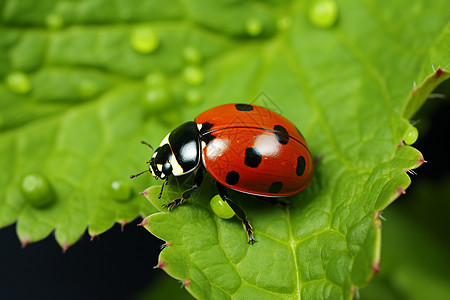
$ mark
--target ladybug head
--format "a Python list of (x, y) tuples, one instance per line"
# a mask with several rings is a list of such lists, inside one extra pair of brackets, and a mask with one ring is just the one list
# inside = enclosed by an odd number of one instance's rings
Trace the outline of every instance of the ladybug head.
[(154, 152), (153, 157), (146, 163), (149, 163), (149, 169), (135, 175), (131, 175), (130, 178), (134, 178), (140, 175), (149, 171), (155, 179), (167, 179), (169, 175), (172, 175), (172, 166), (170, 160), (173, 154), (168, 144), (164, 144), (158, 147), (155, 151), (151, 145), (144, 141), (140, 142), (150, 147)]
[(152, 174), (155, 179), (160, 179), (158, 178), (164, 179), (170, 175), (172, 175), (172, 166), (170, 162), (173, 155), (172, 151), (169, 144), (164, 144), (155, 150), (154, 154), (149, 162), (149, 170)]

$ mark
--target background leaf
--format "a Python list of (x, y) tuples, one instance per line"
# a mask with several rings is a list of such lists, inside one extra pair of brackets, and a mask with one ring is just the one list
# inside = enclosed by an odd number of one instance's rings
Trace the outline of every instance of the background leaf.
[[(261, 91), (266, 92), (285, 116), (294, 121), (306, 137), (313, 154), (324, 156), (308, 191), (290, 199), (294, 207), (289, 211), (259, 206), (255, 200), (232, 194), (245, 207), (254, 227), (258, 242), (251, 248), (246, 247), (244, 235), (237, 221), (222, 221), (212, 216), (206, 202), (213, 193), (207, 183), (198, 199), (170, 214), (152, 215), (151, 231), (174, 245), (161, 252), (169, 273), (191, 282), (188, 289), (197, 297), (265, 295), (287, 297), (300, 294), (305, 297), (350, 297), (354, 289), (366, 285), (379, 258), (380, 233), (375, 212), (384, 208), (410, 184), (403, 170), (416, 167), (421, 162), (421, 154), (409, 146), (397, 148), (409, 125), (402, 117), (410, 117), (421, 105), (428, 92), (423, 93), (420, 101), (407, 101), (413, 81), (420, 82), (433, 71), (429, 63), (444, 68), (448, 62), (448, 52), (439, 49), (448, 44), (448, 16), (445, 0), (428, 5), (425, 1), (387, 3), (338, 1), (339, 19), (335, 27), (328, 29), (315, 28), (308, 20), (306, 11), (311, 2), (290, 1), (276, 2), (191, 1), (177, 2), (136, 1), (131, 5), (124, 2), (88, 1), (76, 2), (44, 1), (37, 8), (33, 1), (10, 1), (0, 2), (0, 74), (4, 82), (0, 86), (0, 165), (5, 172), (0, 177), (0, 227), (17, 221), (17, 233), (23, 244), (43, 238), (54, 230), (57, 241), (64, 249), (75, 242), (89, 224), (89, 234), (96, 235), (108, 229), (116, 222), (128, 222), (136, 217), (157, 211), (135, 194), (149, 185), (149, 176), (138, 178), (132, 184), (132, 197), (123, 201), (109, 188), (114, 181), (128, 182), (126, 176), (144, 168), (150, 153), (137, 142), (143, 139), (155, 144), (172, 128), (214, 105), (229, 102), (250, 102)], [(39, 172), (50, 184), (56, 196), (54, 203), (44, 208), (31, 207), (20, 190), (23, 177), (31, 172)], [(203, 244), (195, 245), (199, 237), (179, 234), (185, 230), (189, 233), (193, 228), (202, 234)], [(256, 36), (248, 24), (256, 24), (262, 29)], [(183, 229), (189, 219), (198, 223), (197, 227)], [(221, 282), (218, 273), (230, 276)], [(424, 85), (431, 91), (438, 83)], [(411, 111), (404, 115), (405, 106)]]

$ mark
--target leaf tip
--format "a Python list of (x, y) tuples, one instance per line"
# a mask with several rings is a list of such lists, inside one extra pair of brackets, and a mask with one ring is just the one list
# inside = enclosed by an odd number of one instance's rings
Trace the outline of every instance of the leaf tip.
[(190, 283), (191, 283), (190, 280), (183, 280), (182, 284), (183, 282), (183, 284), (186, 288), (189, 287)]
[(138, 193), (148, 198), (149, 193), (148, 192), (149, 188), (148, 188), (143, 191)]
[(129, 223), (128, 222), (124, 220), (121, 220), (117, 223), (119, 223), (121, 227), (121, 230), (123, 233), (125, 225)]
[(172, 244), (168, 242), (165, 242), (164, 244), (160, 246), (160, 249), (163, 249), (167, 247), (172, 246)]
[(381, 217), (379, 211), (375, 211), (375, 215), (374, 216), (375, 222), (374, 222), (376, 227), (379, 228), (381, 228)]
[(350, 287), (350, 292), (353, 297), (355, 294), (355, 288), (352, 284)]
[(98, 235), (97, 233), (89, 233), (90, 237), (90, 241), (92, 242)]
[(435, 77), (437, 78), (441, 76), (442, 75), (444, 71), (439, 67), (438, 68), (435, 72)]
[(148, 221), (148, 216), (144, 218), (137, 226), (141, 226), (143, 227), (147, 226), (149, 222)]
[(25, 248), (29, 243), (30, 245), (30, 238), (27, 236), (20, 240), (21, 246), (23, 248)]
[(373, 263), (372, 266), (372, 272), (373, 276), (374, 276), (378, 273), (380, 268), (379, 263), (378, 261), (377, 261)]
[(406, 194), (406, 192), (404, 188), (402, 187), (400, 187), (396, 189), (395, 199), (396, 198), (397, 198), (402, 195), (405, 194)]
[(418, 158), (418, 166), (422, 165), (423, 163), (427, 163), (427, 161), (423, 158), (425, 157), (421, 156)]
[(60, 245), (61, 248), (63, 253), (67, 253), (65, 252), (67, 251), (69, 247), (69, 243), (66, 241), (61, 244)]
[(157, 265), (153, 267), (153, 269), (157, 269), (158, 268), (163, 269), (167, 266), (166, 265), (165, 261), (160, 259), (161, 260), (159, 260)]

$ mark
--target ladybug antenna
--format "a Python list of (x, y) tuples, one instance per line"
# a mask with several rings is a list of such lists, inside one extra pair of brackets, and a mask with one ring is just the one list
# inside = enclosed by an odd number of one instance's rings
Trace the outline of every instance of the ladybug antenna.
[(130, 176), (131, 179), (136, 177), (149, 171), (150, 170), (146, 170), (137, 174), (133, 175)]
[(152, 151), (154, 151), (153, 147), (148, 143), (142, 140), (141, 143), (148, 146)]

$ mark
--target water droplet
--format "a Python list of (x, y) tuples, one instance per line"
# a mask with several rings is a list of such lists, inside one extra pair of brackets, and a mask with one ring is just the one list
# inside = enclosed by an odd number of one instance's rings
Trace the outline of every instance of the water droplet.
[(6, 81), (6, 83), (10, 90), (16, 93), (20, 94), (24, 94), (28, 93), (31, 89), (31, 83), (29, 78), (27, 74), (24, 73), (19, 71), (14, 71), (16, 72), (12, 72), (7, 76)]
[(55, 30), (61, 29), (64, 25), (64, 20), (62, 16), (58, 14), (54, 13), (50, 13), (52, 14), (48, 14), (45, 20), (45, 23), (48, 29)]
[(21, 182), (20, 188), (23, 195), (27, 202), (33, 206), (37, 208), (41, 208), (47, 206), (52, 203), (55, 199), (55, 195), (51, 186), (47, 178), (43, 175), (37, 172), (33, 172), (28, 174), (24, 176)]
[(141, 53), (145, 53), (145, 54), (154, 52), (159, 46), (160, 40), (159, 36), (154, 29), (148, 26), (139, 27), (134, 29), (131, 35), (131, 39), (130, 39), (132, 47), (137, 51)]
[(308, 15), (311, 22), (314, 25), (321, 28), (330, 28), (336, 23), (338, 16), (338, 8), (336, 2), (333, 0), (314, 0), (311, 4), (309, 8)]
[(414, 144), (417, 140), (419, 135), (418, 129), (415, 127), (411, 125), (407, 130), (403, 139), (405, 144), (410, 145)]
[(211, 207), (214, 213), (219, 217), (223, 219), (229, 219), (234, 216), (234, 212), (227, 202), (222, 200), (222, 198), (217, 194), (211, 199), (210, 204)]
[(148, 74), (145, 78), (145, 81), (148, 85), (153, 86), (158, 86), (166, 84), (166, 79), (164, 75), (160, 73), (150, 73), (152, 74)]
[(197, 64), (201, 63), (202, 59), (202, 55), (200, 51), (196, 48), (192, 46), (188, 46), (190, 47), (186, 47), (183, 51), (183, 56), (184, 58), (188, 63)]
[(204, 74), (202, 70), (198, 67), (194, 66), (187, 66), (184, 70), (184, 77), (187, 83), (191, 84), (192, 85), (198, 85), (204, 82)]
[(147, 90), (144, 98), (146, 107), (151, 111), (158, 111), (166, 107), (170, 102), (170, 94), (168, 90), (164, 87), (152, 87)]
[(277, 22), (277, 25), (278, 29), (283, 30), (285, 30), (291, 26), (292, 22), (292, 20), (290, 16), (284, 16), (280, 18), (279, 18)]
[(131, 195), (132, 189), (130, 184), (121, 180), (116, 180), (111, 183), (110, 189), (111, 187), (111, 193), (114, 199), (120, 201), (127, 201), (131, 199)]
[(261, 34), (263, 29), (263, 25), (261, 21), (259, 19), (253, 18), (251, 18), (247, 20), (245, 26), (246, 33), (250, 36), (257, 36)]
[(197, 106), (202, 102), (203, 98), (202, 92), (200, 90), (196, 89), (190, 89), (186, 91), (185, 98), (187, 104), (191, 106)]

